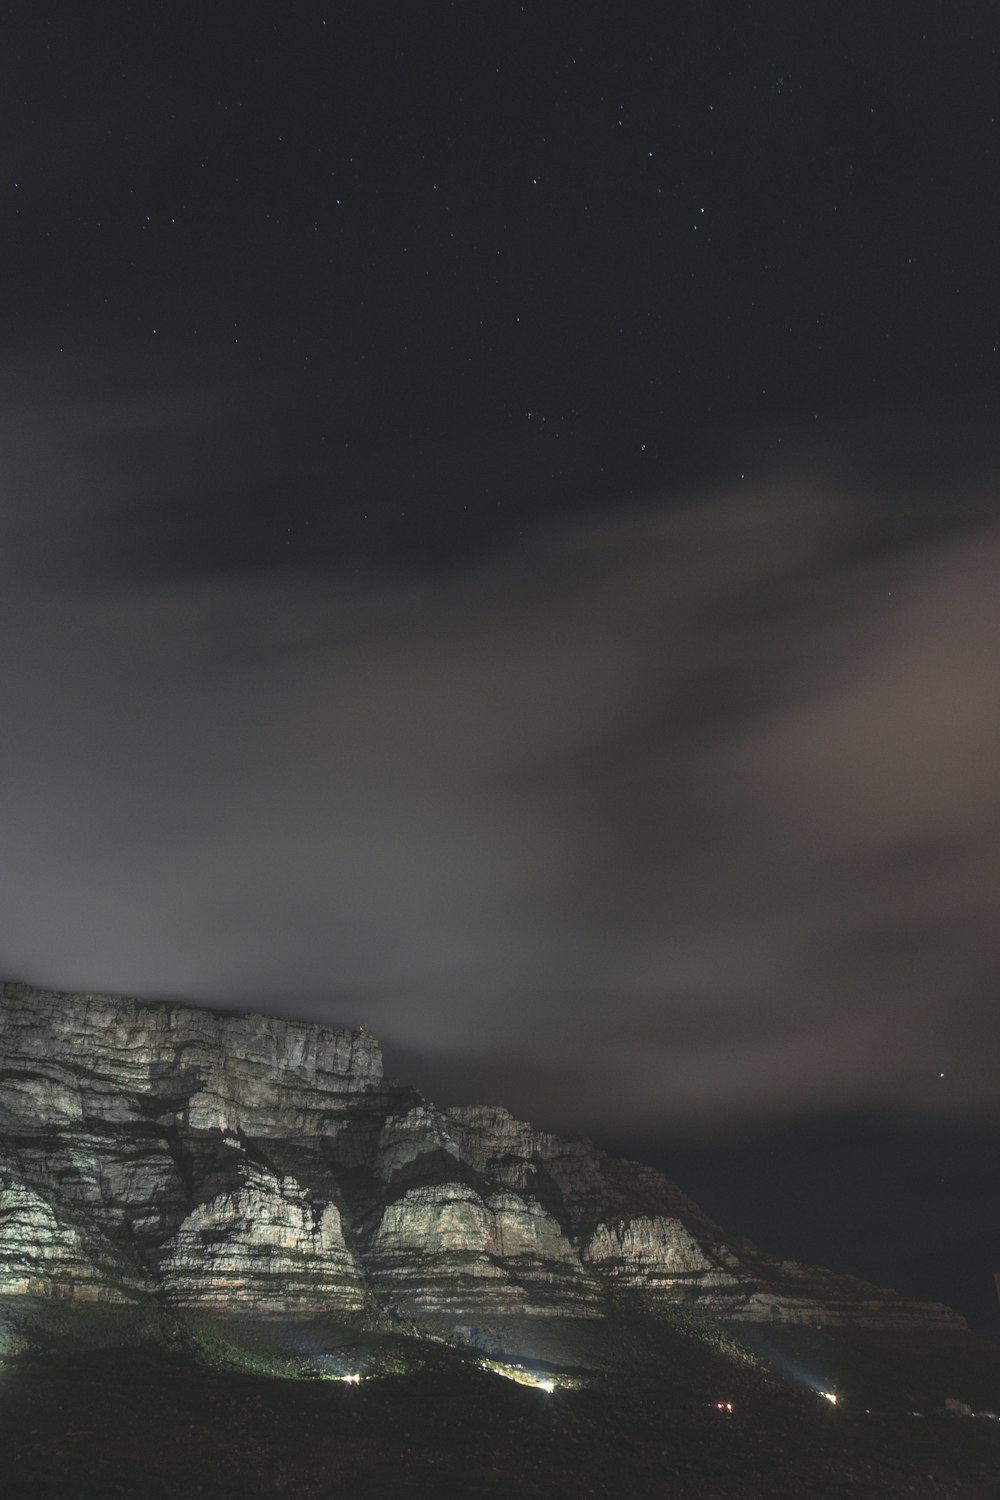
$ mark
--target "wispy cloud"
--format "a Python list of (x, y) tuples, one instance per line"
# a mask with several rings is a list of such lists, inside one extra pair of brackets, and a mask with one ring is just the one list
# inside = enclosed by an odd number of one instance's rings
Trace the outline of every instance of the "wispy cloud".
[[(245, 498), (252, 479), (277, 486), (284, 445), (247, 450), (242, 440), (260, 418), (260, 392), (238, 392), (227, 437), (205, 415), (206, 392), (178, 384), (172, 393), (39, 399), (9, 425), (3, 576), (0, 956), (5, 973), (43, 983), (275, 1006), (336, 1021), (365, 1020), (452, 1099), (485, 1089), (532, 1113), (606, 1128), (874, 1103), (921, 1111), (986, 1107), (996, 1092), (986, 1049), (995, 1044), (996, 894), (1000, 865), (999, 524), (985, 480), (967, 471), (949, 488), (904, 455), (881, 469), (855, 429), (741, 482), (539, 516), (534, 524), (480, 529), (480, 546), (447, 567), (398, 566), (388, 524), (367, 548), (331, 519), (332, 543), (284, 559), (270, 534), (241, 551), (239, 527), (317, 514), (294, 497), (317, 482), (309, 444), (289, 479), (290, 509)], [(475, 451), (451, 460), (440, 496), (423, 493), (429, 526), (456, 510)], [(368, 475), (373, 508), (397, 502), (407, 474), (382, 466)]]

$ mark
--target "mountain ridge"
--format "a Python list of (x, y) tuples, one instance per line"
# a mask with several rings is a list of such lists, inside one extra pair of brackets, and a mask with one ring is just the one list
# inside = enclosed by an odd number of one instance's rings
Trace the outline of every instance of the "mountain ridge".
[(610, 1156), (585, 1139), (538, 1130), (497, 1105), (433, 1106), (414, 1087), (385, 1078), (379, 1044), (370, 1032), (242, 1012), (81, 992), (63, 993), (5, 981), (0, 984), (0, 1295), (157, 1305), (178, 1313), (211, 1312), (298, 1319), (327, 1315), (401, 1318), (425, 1336), (485, 1347), (504, 1342), (503, 1329), (546, 1323), (609, 1324), (622, 1300), (638, 1309), (690, 1308), (728, 1324), (890, 1329), (962, 1329), (965, 1321), (943, 1304), (917, 1302), (851, 1277), (777, 1258), (723, 1229), (656, 1169)]

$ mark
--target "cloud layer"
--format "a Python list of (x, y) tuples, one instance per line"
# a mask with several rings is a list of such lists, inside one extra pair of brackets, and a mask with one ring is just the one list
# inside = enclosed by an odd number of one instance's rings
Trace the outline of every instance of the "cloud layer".
[[(45, 984), (258, 1005), (339, 1022), (364, 1021), (385, 1039), (389, 1060), (442, 1098), (491, 1096), (550, 1121), (624, 1132), (846, 1107), (957, 1113), (993, 1104), (1000, 856), (999, 521), (987, 475), (970, 465), (948, 476), (920, 461), (916, 422), (896, 431), (888, 466), (871, 428), (845, 428), (781, 464), (757, 461), (745, 478), (546, 513), (505, 526), (481, 514), (474, 548), (429, 547), (403, 568), (392, 517), (405, 509), (412, 460), (325, 470), (294, 456), (288, 423), (272, 446), (251, 443), (267, 394), (241, 389), (227, 436), (206, 415), (234, 402), (217, 388), (84, 397), (44, 379), (11, 411), (0, 584), (2, 694), (0, 966), (7, 975)], [(430, 460), (418, 477), (422, 510), (403, 524), (443, 536), (462, 513), (464, 476), (493, 461), (516, 479), (518, 456), (475, 449)]]

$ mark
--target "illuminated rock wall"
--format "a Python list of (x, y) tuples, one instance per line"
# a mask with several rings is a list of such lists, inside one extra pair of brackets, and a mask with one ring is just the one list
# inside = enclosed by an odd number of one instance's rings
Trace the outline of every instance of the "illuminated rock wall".
[(850, 1278), (765, 1257), (747, 1242), (728, 1236), (662, 1175), (640, 1164), (613, 1159), (586, 1141), (539, 1132), (496, 1106), (437, 1110), (412, 1089), (384, 1080), (379, 1046), (369, 1034), (247, 1015), (89, 995), (60, 995), (0, 984), (0, 1295), (39, 1295), (115, 1301), (148, 1299), (174, 1309), (241, 1310), (259, 1316), (305, 1318), (325, 1313), (391, 1314), (436, 1332), (498, 1325), (505, 1318), (611, 1318), (622, 1301), (686, 1300), (725, 1320), (888, 1327), (962, 1326), (948, 1309), (907, 1302)]

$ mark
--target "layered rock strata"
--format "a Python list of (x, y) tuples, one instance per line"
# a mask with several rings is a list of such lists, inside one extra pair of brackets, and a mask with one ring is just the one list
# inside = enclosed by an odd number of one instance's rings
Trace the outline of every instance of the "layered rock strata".
[(359, 1265), (345, 1243), (339, 1210), (333, 1202), (314, 1202), (294, 1180), (247, 1162), (237, 1165), (238, 1178), (210, 1199), (197, 1203), (163, 1247), (155, 1263), (164, 1298), (172, 1304), (225, 1310), (235, 1304), (254, 1312), (289, 1314), (305, 1311), (357, 1311), (365, 1304), (365, 1284)]
[(428, 1328), (470, 1329), (508, 1317), (602, 1318), (623, 1298), (639, 1302), (687, 1300), (724, 1319), (750, 1322), (851, 1323), (874, 1327), (962, 1326), (950, 1310), (909, 1302), (850, 1278), (767, 1258), (746, 1242), (727, 1236), (670, 1182), (648, 1167), (613, 1159), (584, 1141), (539, 1132), (500, 1108), (470, 1107), (439, 1111), (411, 1089), (384, 1079), (379, 1044), (366, 1032), (88, 994), (61, 995), (5, 983), (0, 986), (0, 1293), (129, 1300), (293, 1318), (385, 1308)]

